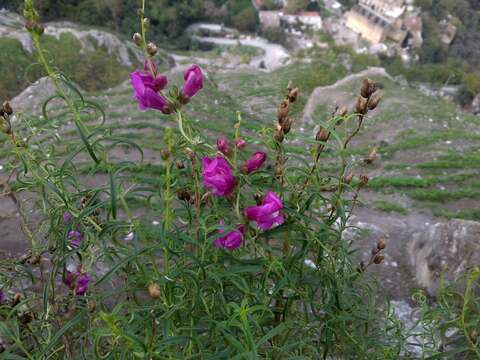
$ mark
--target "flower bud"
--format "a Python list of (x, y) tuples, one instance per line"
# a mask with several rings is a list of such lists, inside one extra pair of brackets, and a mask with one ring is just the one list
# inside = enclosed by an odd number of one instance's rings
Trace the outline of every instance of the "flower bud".
[(245, 148), (247, 144), (245, 140), (243, 139), (236, 139), (235, 142), (237, 149), (241, 150)]
[(375, 83), (371, 80), (367, 78), (366, 77), (363, 81), (362, 87), (360, 92), (361, 96), (368, 99), (377, 89), (377, 87)]
[(370, 110), (374, 110), (378, 105), (382, 99), (383, 98), (383, 94), (381, 93), (377, 93), (369, 99), (368, 104), (368, 109)]
[(289, 92), (288, 97), (290, 102), (293, 103), (295, 102), (299, 94), (299, 90), (297, 87)]
[(290, 93), (291, 92), (293, 88), (293, 83), (291, 80), (288, 82), (287, 89)]
[(217, 150), (227, 156), (230, 152), (230, 146), (228, 141), (225, 137), (221, 137), (217, 139)]
[(356, 112), (360, 114), (366, 114), (368, 110), (368, 100), (362, 96), (359, 96), (357, 100), (356, 107)]
[(144, 26), (147, 28), (150, 26), (150, 20), (148, 18), (144, 18), (143, 21)]
[(3, 104), (2, 109), (3, 112), (8, 115), (12, 115), (13, 113), (13, 109), (11, 107), (10, 103), (7, 101), (6, 100)]
[(343, 180), (345, 182), (343, 183), (349, 184), (351, 183), (354, 177), (354, 176), (353, 172), (351, 172), (345, 176)]
[(159, 299), (161, 295), (160, 286), (156, 283), (150, 283), (148, 287), (148, 292), (150, 297), (154, 299)]
[(153, 42), (149, 42), (147, 45), (146, 52), (151, 56), (157, 55), (156, 54), (158, 51), (158, 47)]
[(382, 238), (382, 239), (379, 240), (377, 244), (377, 249), (380, 250), (384, 250), (386, 247), (386, 240)]
[(277, 110), (277, 118), (280, 124), (288, 115), (288, 114), (290, 106), (290, 102), (287, 100), (285, 100), (281, 102)]
[(143, 38), (141, 34), (139, 33), (134, 33), (133, 38), (134, 43), (138, 46), (141, 46), (143, 41)]
[(378, 265), (382, 263), (384, 261), (385, 257), (382, 255), (376, 255), (374, 259), (374, 263)]
[(329, 131), (325, 128), (324, 127), (320, 127), (320, 128), (316, 135), (316, 140), (324, 142), (328, 140), (330, 135)]

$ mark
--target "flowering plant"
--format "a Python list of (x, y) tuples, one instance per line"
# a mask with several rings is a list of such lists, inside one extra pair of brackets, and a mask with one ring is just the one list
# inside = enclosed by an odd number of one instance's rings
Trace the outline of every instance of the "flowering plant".
[[(143, 155), (141, 147), (128, 138), (102, 131), (102, 124), (86, 123), (82, 114), (105, 117), (101, 106), (85, 98), (78, 89), (44, 59), (41, 41), (43, 30), (31, 0), (25, 0), (25, 14), (39, 60), (54, 83), (56, 93), (43, 107), (44, 121), (56, 115), (50, 101), (61, 102), (74, 125), (76, 141), (64, 149), (60, 140), (51, 147), (38, 146), (47, 140), (37, 134), (19, 135), (32, 129), (10, 122), (14, 110), (5, 102), (0, 113), (10, 142), (11, 171), (16, 183), (6, 190), (14, 200), (21, 191), (33, 195), (38, 211), (37, 232), (26, 221), (22, 224), (32, 244), (26, 256), (2, 263), (0, 291), (0, 343), (8, 358), (107, 359), (252, 359), (323, 358), (339, 355), (345, 358), (380, 359), (387, 353), (394, 359), (405, 352), (401, 341), (379, 341), (399, 329), (399, 323), (379, 318), (366, 276), (368, 267), (382, 264), (385, 241), (375, 244), (370, 260), (359, 264), (343, 236), (362, 189), (368, 184), (368, 178), (352, 171), (347, 160), (347, 149), (369, 114), (382, 99), (373, 81), (365, 79), (353, 111), (338, 107), (327, 121), (317, 120), (318, 131), (301, 140), (313, 150), (302, 154), (300, 159), (289, 152), (289, 136), (300, 137), (293, 114), (301, 91), (289, 83), (277, 109), (277, 123), (254, 132), (245, 126), (240, 113), (224, 115), (234, 117), (234, 135), (210, 136), (190, 121), (189, 108), (208, 89), (206, 70), (195, 64), (184, 69), (180, 86), (168, 85), (167, 77), (160, 73), (155, 57), (158, 47), (146, 41), (147, 20), (144, 3), (139, 11), (141, 30), (133, 38), (146, 57), (142, 69), (130, 73), (133, 97), (140, 110), (149, 110), (162, 123), (174, 119), (178, 126), (164, 128), (160, 154), (162, 162), (150, 186), (137, 186), (133, 178)], [(334, 173), (325, 172), (320, 161), (325, 150), (337, 154), (339, 165)], [(116, 158), (114, 151), (119, 146), (137, 150), (139, 156), (132, 161)], [(84, 177), (102, 173), (100, 186), (91, 186)], [(83, 173), (79, 170), (80, 158), (88, 162)], [(345, 133), (337, 131), (340, 124), (349, 124)]]

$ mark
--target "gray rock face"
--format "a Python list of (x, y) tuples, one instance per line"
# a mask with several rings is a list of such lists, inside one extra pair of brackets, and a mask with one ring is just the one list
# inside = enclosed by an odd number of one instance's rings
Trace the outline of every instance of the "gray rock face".
[(43, 77), (34, 83), (23, 91), (18, 95), (11, 100), (11, 104), (15, 112), (30, 111), (41, 111), (41, 107), (44, 102), (51, 96), (55, 93), (55, 89), (54, 85), (51, 80), (47, 77)]
[(445, 281), (450, 282), (456, 280), (459, 276), (475, 267), (480, 265), (480, 223), (472, 221), (456, 220), (443, 223), (437, 223), (422, 231), (415, 232), (412, 236), (412, 241), (409, 243), (408, 248), (417, 282), (421, 286), (427, 289), (430, 294), (435, 295), (439, 287), (443, 275)]
[(472, 108), (472, 113), (476, 115), (479, 115), (480, 113), (480, 94), (478, 94), (474, 99), (471, 106)]

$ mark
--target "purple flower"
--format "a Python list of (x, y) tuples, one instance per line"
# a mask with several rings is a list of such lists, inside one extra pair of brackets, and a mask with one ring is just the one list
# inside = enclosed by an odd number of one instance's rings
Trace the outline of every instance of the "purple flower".
[(0, 292), (0, 304), (4, 302), (5, 298), (5, 295), (3, 291), (1, 289)]
[(74, 230), (70, 230), (68, 233), (68, 239), (70, 239), (70, 244), (71, 246), (76, 248), (79, 247), (83, 239), (83, 235), (81, 232)]
[(150, 108), (158, 110), (165, 114), (171, 113), (171, 111), (167, 100), (161, 94), (157, 93), (167, 85), (167, 79), (163, 76), (156, 76), (155, 78), (150, 74), (139, 71), (133, 71), (130, 75), (132, 85), (134, 89), (134, 98), (138, 101), (140, 109), (144, 110)]
[(236, 139), (235, 141), (237, 149), (241, 150), (245, 148), (247, 144), (245, 140), (241, 139)]
[(66, 224), (70, 222), (72, 218), (72, 216), (70, 212), (66, 211), (65, 213), (64, 211), (63, 218), (63, 222)]
[(245, 215), (249, 221), (255, 221), (259, 227), (263, 230), (267, 230), (279, 225), (283, 224), (284, 220), (284, 215), (279, 211), (283, 208), (283, 204), (280, 198), (272, 191), (268, 191), (263, 199), (261, 205), (249, 207), (245, 209)]
[(81, 273), (77, 279), (76, 285), (75, 288), (75, 294), (78, 295), (83, 295), (86, 293), (90, 279), (89, 274), (86, 272), (82, 273)]
[(248, 159), (242, 167), (242, 172), (246, 174), (249, 174), (259, 169), (267, 159), (267, 154), (264, 152), (256, 152)]
[(224, 155), (228, 155), (230, 152), (230, 146), (228, 141), (225, 137), (221, 137), (217, 139), (217, 150), (224, 154)]
[(181, 93), (183, 99), (187, 102), (194, 96), (195, 96), (197, 92), (203, 88), (203, 75), (201, 69), (198, 65), (191, 65), (184, 74), (184, 78), (185, 82), (182, 88)]
[(232, 169), (227, 161), (221, 155), (216, 157), (203, 157), (202, 162), (203, 170), (202, 168), (203, 183), (206, 188), (212, 190), (214, 196), (226, 196), (230, 194), (235, 186), (236, 182)]
[[(239, 247), (243, 244), (244, 229), (244, 225), (239, 225), (237, 230), (233, 230), (227, 233), (225, 236), (215, 239), (213, 243), (215, 247), (228, 249), (229, 250), (233, 250)], [(218, 233), (222, 234), (226, 231), (223, 229), (219, 229)], [(221, 223), (223, 226), (223, 221)]]

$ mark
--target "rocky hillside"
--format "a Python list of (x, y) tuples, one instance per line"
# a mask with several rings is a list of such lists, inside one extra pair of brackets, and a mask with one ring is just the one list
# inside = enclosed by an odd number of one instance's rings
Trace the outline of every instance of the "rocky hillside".
[[(296, 120), (288, 144), (299, 157), (288, 161), (310, 160), (310, 144), (320, 120), (324, 122), (335, 105), (353, 105), (362, 78), (368, 76), (378, 81), (386, 98), (365, 125), (348, 154), (354, 165), (351, 170), (370, 177), (370, 189), (361, 195), (362, 204), (352, 219), (349, 238), (358, 244), (358, 257), (367, 257), (371, 246), (383, 237), (387, 239), (387, 260), (381, 272), (384, 285), (394, 299), (409, 300), (412, 289), (423, 286), (434, 294), (440, 276), (448, 265), (451, 272), (460, 272), (478, 261), (478, 256), (469, 257), (479, 233), (480, 225), (472, 220), (480, 220), (480, 183), (475, 175), (480, 167), (480, 118), (457, 112), (455, 104), (427, 95), (399, 80), (393, 78), (380, 68), (369, 68), (367, 63), (351, 54), (329, 49), (314, 57), (292, 58), (289, 64), (272, 71), (262, 70), (246, 64), (239, 70), (231, 69), (228, 56), (220, 63), (216, 51), (174, 55), (179, 63), (167, 72), (171, 81), (180, 83), (184, 64), (194, 61), (201, 63), (208, 75), (207, 87), (189, 106), (193, 122), (212, 140), (221, 133), (232, 135), (236, 109), (243, 113), (244, 127), (251, 135), (274, 122), (276, 107), (289, 80), (299, 86), (302, 93), (296, 111)], [(167, 126), (173, 126), (173, 119), (153, 111), (141, 112), (132, 99), (130, 86), (127, 81), (116, 87), (105, 91), (87, 92), (87, 98), (104, 105), (108, 119), (100, 128), (138, 142), (144, 150), (144, 161), (140, 161), (137, 153), (127, 149), (117, 152), (115, 156), (137, 161), (128, 180), (132, 184), (155, 187), (162, 170), (160, 132)], [(29, 100), (48, 93), (48, 82), (33, 86), (13, 100), (16, 110), (31, 115), (29, 127), (44, 128), (40, 143), (51, 142), (67, 152), (69, 143), (78, 141), (72, 125), (59, 109), (49, 123), (35, 113), (35, 103)], [(19, 220), (9, 198), (0, 198), (0, 222), (5, 246), (8, 251), (21, 251), (20, 242), (23, 238), (18, 231)], [(323, 159), (321, 170), (324, 174), (336, 174), (338, 153), (331, 149)], [(148, 226), (154, 227), (158, 220), (156, 214), (145, 214), (142, 209), (145, 199), (138, 198), (136, 213)], [(79, 159), (77, 164), (92, 183), (101, 184), (106, 180), (103, 173), (90, 174), (90, 169)], [(109, 56), (120, 64), (122, 51), (120, 47)], [(86, 115), (86, 122), (99, 123), (98, 114)], [(336, 59), (349, 57), (350, 65), (348, 69)], [(75, 41), (90, 41), (88, 36), (75, 34)], [(372, 162), (368, 165), (364, 160), (370, 152)], [(5, 178), (9, 175), (0, 169), (0, 177)], [(26, 45), (21, 50), (28, 52)]]

